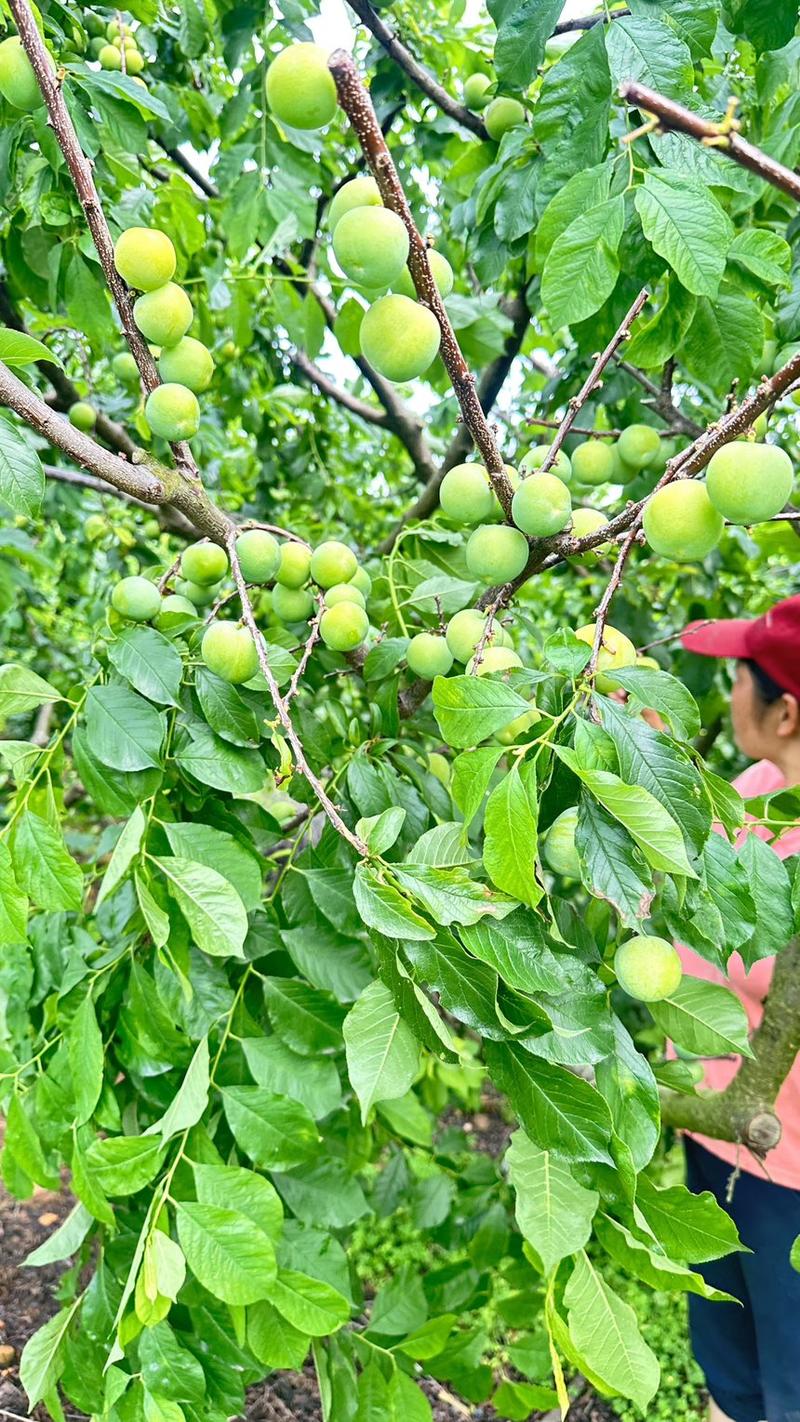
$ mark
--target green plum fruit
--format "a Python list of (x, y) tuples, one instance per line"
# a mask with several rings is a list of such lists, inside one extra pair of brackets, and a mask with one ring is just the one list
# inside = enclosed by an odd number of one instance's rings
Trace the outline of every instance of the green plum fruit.
[(574, 806), (563, 811), (553, 822), (545, 834), (542, 845), (542, 855), (547, 866), (553, 872), (565, 878), (576, 879), (580, 878), (580, 863), (575, 845), (575, 836), (578, 819), (578, 807)]
[(335, 584), (326, 590), (324, 599), (326, 607), (331, 607), (343, 602), (350, 602), (362, 608), (366, 608), (366, 599), (364, 595), (352, 582)]
[(754, 438), (758, 441), (763, 441), (766, 437), (769, 428), (768, 415), (764, 412), (757, 416), (747, 431), (737, 437), (737, 441), (742, 442), (747, 442)]
[(131, 28), (126, 22), (115, 19), (108, 23), (105, 29), (106, 38), (111, 42), (115, 41), (120, 35), (132, 34)]
[[(443, 299), (451, 294), (454, 284), (454, 275), (452, 267), (446, 257), (435, 249), (429, 249), (427, 253), (428, 260), (432, 275), (439, 294)], [(398, 279), (392, 283), (393, 290), (412, 299), (416, 299), (416, 292), (409, 268), (405, 266)]]
[(656, 1002), (672, 996), (680, 984), (683, 975), (680, 957), (674, 945), (665, 939), (656, 936), (642, 935), (627, 940), (618, 947), (614, 959), (614, 969), (620, 986), (634, 999), (645, 1002)]
[(586, 485), (596, 486), (612, 481), (615, 473), (615, 464), (613, 448), (609, 441), (589, 439), (578, 446), (571, 456), (572, 473), (576, 482)]
[(89, 48), (89, 52), (92, 58), (96, 60), (99, 58), (100, 51), (105, 47), (107, 42), (104, 36), (94, 37), (90, 40)]
[(637, 654), (636, 663), (634, 664), (638, 667), (658, 671), (662, 670), (660, 663), (653, 657), (641, 654)]
[(526, 113), (524, 106), (519, 100), (504, 96), (499, 96), (489, 103), (484, 114), (484, 121), (489, 137), (499, 142), (507, 131), (525, 123)]
[(494, 512), (498, 505), (485, 468), (477, 463), (454, 465), (445, 475), (440, 486), (439, 497), (442, 510), (450, 518), (462, 525), (472, 526), (485, 522)]
[(157, 386), (149, 395), (145, 403), (145, 416), (153, 433), (172, 442), (191, 439), (198, 431), (200, 418), (200, 408), (196, 397), (193, 392), (181, 384), (166, 383)]
[(364, 315), (360, 329), (360, 340), (362, 353), (371, 366), (387, 379), (397, 382), (409, 381), (423, 374), (429, 367), (438, 353), (441, 334), (437, 319), (430, 310), (407, 297), (396, 294), (388, 294), (375, 301)]
[(372, 580), (369, 574), (363, 567), (359, 566), (356, 570), (355, 574), (349, 579), (349, 584), (357, 588), (362, 594), (366, 602), (370, 595), (372, 587)]
[(475, 529), (467, 542), (466, 551), (467, 568), (472, 576), (490, 584), (503, 584), (516, 578), (526, 566), (529, 554), (527, 539), (519, 529), (504, 525), (485, 524)]
[(779, 514), (788, 501), (794, 485), (794, 469), (789, 455), (776, 445), (751, 442), (733, 442), (723, 446), (714, 453), (707, 467), (706, 486), (708, 496), (715, 510), (733, 524), (744, 525), (766, 521)]
[[(570, 532), (573, 538), (581, 539), (600, 530), (607, 524), (608, 519), (601, 511), (585, 507), (573, 509), (572, 518), (572, 526)], [(601, 556), (609, 550), (610, 544), (602, 543), (580, 556), (590, 560)], [(573, 558), (569, 561), (578, 561)]]
[(377, 182), (370, 176), (359, 176), (346, 182), (336, 191), (329, 206), (327, 220), (329, 230), (333, 232), (339, 220), (348, 212), (357, 208), (382, 206), (382, 200)]
[(489, 100), (487, 91), (491, 89), (493, 82), (489, 76), (480, 71), (469, 76), (464, 83), (463, 90), (464, 104), (474, 112), (480, 112), (486, 108)]
[(280, 555), (280, 563), (276, 577), (279, 584), (289, 589), (299, 589), (307, 582), (310, 573), (311, 551), (306, 545), (295, 541), (288, 541), (281, 544)]
[(440, 783), (446, 787), (449, 785), (451, 776), (450, 764), (446, 757), (439, 752), (430, 752), (427, 757), (428, 770)]
[(643, 517), (643, 527), (648, 543), (655, 553), (676, 562), (692, 562), (704, 559), (719, 543), (724, 525), (723, 515), (712, 504), (705, 486), (695, 480), (677, 480), (656, 491), (645, 506)]
[(187, 618), (197, 619), (197, 610), (194, 604), (185, 596), (178, 594), (169, 594), (162, 598), (159, 610), (154, 620), (155, 625), (158, 630), (165, 631), (171, 630), (178, 626), (182, 626)]
[[(520, 462), (519, 468), (524, 474), (533, 471), (539, 470), (545, 461), (550, 449), (550, 445), (534, 445), (527, 451)], [(569, 483), (572, 477), (572, 468), (570, 459), (562, 449), (558, 451), (555, 461), (548, 472), (556, 476), (565, 483)]]
[(617, 442), (613, 447), (614, 469), (610, 482), (626, 484), (631, 482), (638, 477), (641, 471), (637, 466), (628, 463), (621, 455)]
[(310, 566), (310, 576), (321, 588), (328, 588), (340, 583), (346, 583), (353, 577), (357, 569), (356, 556), (348, 546), (336, 540), (329, 540), (319, 545), (311, 555)]
[(77, 401), (70, 406), (68, 413), (69, 422), (77, 429), (83, 432), (88, 432), (95, 427), (97, 416), (95, 409), (90, 403), (83, 401)]
[[(618, 689), (619, 684), (609, 673), (616, 669), (621, 669), (636, 664), (636, 649), (628, 637), (607, 623), (603, 630), (603, 635), (597, 665), (596, 685), (598, 690), (606, 693)], [(595, 638), (595, 623), (587, 624), (576, 630), (575, 634), (578, 639), (593, 647)]]
[(176, 593), (189, 601), (197, 608), (209, 606), (216, 601), (220, 593), (220, 583), (202, 585), (189, 579), (181, 579), (176, 584)]
[(162, 351), (158, 364), (159, 372), (163, 381), (181, 384), (197, 394), (206, 390), (210, 383), (214, 372), (214, 361), (210, 351), (203, 343), (189, 336), (184, 336), (176, 345), (167, 347)]
[(131, 77), (135, 77), (139, 75), (145, 67), (145, 58), (137, 48), (133, 48), (126, 45), (125, 50), (126, 62), (125, 66), (127, 74)]
[(496, 733), (495, 738), (502, 745), (510, 746), (527, 739), (527, 732), (541, 721), (541, 713), (533, 706), (530, 711), (521, 714), (506, 726)]
[(483, 676), (506, 671), (523, 665), (521, 658), (514, 650), (503, 646), (487, 645), (484, 649), (479, 662), (476, 665), (476, 656), (471, 658), (466, 667), (466, 673), (470, 675), (475, 674)]
[(292, 587), (278, 582), (272, 590), (272, 609), (281, 622), (290, 624), (308, 621), (314, 608), (314, 600), (310, 591), (303, 587)]
[(406, 653), (407, 666), (415, 676), (431, 681), (437, 676), (446, 676), (452, 667), (454, 659), (444, 636), (425, 631), (415, 634), (409, 643)]
[(617, 444), (619, 454), (626, 464), (638, 470), (645, 468), (653, 463), (659, 450), (661, 440), (657, 430), (650, 426), (641, 423), (629, 425), (620, 435)]
[(409, 240), (406, 228), (400, 217), (382, 205), (364, 208), (353, 208), (339, 219), (333, 233), (333, 248), (338, 264), (348, 278), (368, 288), (381, 289), (393, 284), (405, 268), (409, 250)]
[(485, 614), (475, 609), (463, 609), (453, 615), (446, 628), (446, 642), (455, 659), (466, 664), (473, 655), (484, 633), (486, 622)]
[(109, 71), (121, 71), (122, 67), (122, 56), (119, 48), (113, 44), (108, 44), (99, 50), (98, 58), (102, 69)]
[(139, 371), (134, 356), (128, 351), (123, 351), (114, 356), (111, 363), (114, 375), (120, 380), (128, 384), (139, 383)]
[(265, 530), (255, 528), (244, 532), (236, 539), (236, 550), (242, 575), (248, 584), (266, 584), (273, 580), (279, 568), (281, 554), (280, 545), (273, 535)]
[(0, 93), (11, 106), (26, 112), (32, 112), (45, 103), (34, 71), (19, 37), (12, 35), (0, 43)]
[(158, 346), (176, 345), (186, 333), (192, 322), (194, 312), (189, 298), (182, 288), (173, 282), (169, 281), (163, 285), (140, 296), (134, 304), (134, 318), (137, 326), (147, 340)]
[(369, 630), (369, 620), (365, 610), (352, 603), (342, 602), (323, 611), (319, 626), (321, 639), (329, 649), (340, 652), (352, 651), (364, 642)]
[(133, 621), (149, 621), (157, 614), (161, 606), (161, 596), (155, 584), (141, 576), (131, 576), (124, 578), (115, 585), (111, 595), (111, 605), (120, 616)]
[(210, 586), (219, 582), (228, 572), (229, 566), (227, 554), (222, 547), (209, 541), (200, 541), (188, 546), (181, 555), (181, 573), (188, 581), (203, 587)]
[(266, 98), (270, 109), (280, 122), (291, 127), (307, 130), (320, 129), (329, 123), (335, 115), (338, 101), (335, 83), (328, 67), (328, 57), (324, 48), (312, 43), (296, 43), (282, 50), (270, 63), (266, 77)]
[(257, 673), (259, 664), (256, 648), (250, 630), (231, 621), (213, 621), (204, 632), (201, 644), (201, 657), (207, 668), (228, 683), (241, 684), (251, 679)]
[(569, 489), (564, 482), (553, 473), (534, 473), (522, 481), (512, 499), (512, 516), (517, 527), (529, 536), (548, 537), (562, 531), (570, 521), (572, 506)]

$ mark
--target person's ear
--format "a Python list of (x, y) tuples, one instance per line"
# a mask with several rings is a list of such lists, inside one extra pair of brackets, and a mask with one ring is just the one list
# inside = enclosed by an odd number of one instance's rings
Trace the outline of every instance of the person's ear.
[(780, 718), (777, 728), (777, 735), (783, 738), (789, 738), (796, 735), (800, 729), (800, 700), (792, 694), (785, 692), (780, 701), (781, 711)]

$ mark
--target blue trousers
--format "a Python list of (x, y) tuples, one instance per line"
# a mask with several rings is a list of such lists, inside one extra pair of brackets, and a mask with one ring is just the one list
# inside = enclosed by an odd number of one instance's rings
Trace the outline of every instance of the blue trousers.
[(731, 1204), (726, 1203), (725, 1190), (733, 1168), (693, 1141), (686, 1140), (687, 1184), (694, 1192), (710, 1190), (735, 1221), (742, 1240), (754, 1253), (738, 1253), (699, 1267), (707, 1282), (741, 1300), (742, 1306), (711, 1302), (689, 1295), (690, 1328), (694, 1353), (706, 1376), (708, 1388), (717, 1405), (736, 1422), (800, 1422), (800, 1275), (789, 1265), (790, 1248), (800, 1232), (800, 1191), (779, 1186), (745, 1171), (736, 1182)]

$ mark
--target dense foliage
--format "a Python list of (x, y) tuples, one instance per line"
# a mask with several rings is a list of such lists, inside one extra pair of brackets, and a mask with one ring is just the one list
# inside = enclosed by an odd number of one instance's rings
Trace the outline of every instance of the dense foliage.
[[(389, 345), (412, 337), (392, 320), (361, 355), (360, 325), (382, 298), (340, 273), (364, 254), (331, 244), (330, 198), (365, 162), (340, 109), (325, 129), (286, 128), (264, 102), (266, 69), (277, 54), (312, 37), (307, 0), (291, 0), (280, 19), (246, 3), (139, 0), (124, 12), (43, 4), (40, 25), (114, 238), (133, 226), (168, 233), (178, 257), (158, 393), (144, 397), (54, 127), (36, 93), (11, 88), (0, 61), (0, 366), (118, 454), (143, 444), (154, 477), (185, 436), (211, 499), (237, 521), (270, 524), (282, 548), (343, 541), (360, 560), (301, 571), (302, 618), (262, 543), (241, 564), (263, 645), (235, 621), (246, 605), (216, 544), (187, 553), (186, 502), (146, 509), (116, 496), (89, 451), (81, 488), (55, 422), (27, 418), (13, 393), (0, 417), (0, 578), (3, 825), (0, 834), (0, 1102), (6, 1121), (2, 1179), (20, 1198), (68, 1173), (76, 1209), (29, 1264), (70, 1259), (57, 1314), (26, 1347), (21, 1378), (57, 1422), (68, 1403), (105, 1422), (219, 1422), (241, 1412), (247, 1385), (313, 1355), (326, 1422), (430, 1419), (421, 1373), (513, 1420), (566, 1402), (563, 1368), (646, 1412), (659, 1385), (659, 1360), (640, 1329), (622, 1276), (664, 1293), (712, 1293), (693, 1266), (742, 1246), (714, 1199), (654, 1179), (664, 1089), (695, 1099), (691, 1057), (750, 1053), (745, 1011), (727, 989), (665, 970), (654, 994), (652, 941), (679, 939), (721, 967), (735, 948), (748, 963), (783, 950), (797, 928), (800, 874), (755, 837), (735, 844), (747, 808), (776, 833), (799, 812), (793, 793), (746, 805), (728, 782), (742, 763), (727, 733), (725, 672), (675, 647), (690, 618), (756, 614), (797, 588), (800, 548), (792, 521), (722, 523), (699, 482), (672, 485), (711, 509), (714, 537), (695, 552), (695, 515), (650, 516), (611, 607), (624, 655), (590, 673), (595, 612), (618, 551), (602, 544), (532, 576), (455, 663), (438, 633), (500, 582), (497, 535), (510, 535), (490, 494), (481, 555), (457, 505), (438, 507), (438, 477), (472, 450), (440, 356), (408, 387), (375, 375)], [(576, 478), (592, 461), (581, 433), (565, 441), (568, 509), (513, 513), (525, 533), (557, 535), (589, 507), (608, 520), (651, 492), (667, 463), (800, 343), (800, 281), (794, 200), (764, 179), (680, 133), (643, 132), (616, 92), (630, 78), (718, 120), (734, 92), (748, 137), (791, 168), (800, 156), (800, 39), (789, 0), (630, 0), (630, 13), (550, 42), (561, 0), (495, 0), (473, 29), (457, 4), (398, 2), (382, 11), (453, 99), (470, 75), (487, 74), (499, 143), (445, 115), (376, 43), (355, 48), (417, 223), (455, 275), (445, 306), (470, 369), (502, 386), (491, 419), (508, 466), (536, 471), (559, 418), (643, 286), (651, 300), (577, 417), (614, 452), (601, 482)], [(474, 1110), (487, 1089), (519, 1123), (502, 1158), (467, 1148), (447, 1112)], [(741, 460), (798, 454), (792, 395), (776, 404)], [(215, 369), (184, 336), (184, 291)], [(359, 1264), (386, 1239), (383, 1278)], [(297, 746), (347, 831), (322, 808)], [(330, 584), (351, 589), (324, 628)], [(265, 659), (292, 723), (287, 730), (264, 676)], [(645, 964), (626, 945), (643, 934), (650, 945)]]

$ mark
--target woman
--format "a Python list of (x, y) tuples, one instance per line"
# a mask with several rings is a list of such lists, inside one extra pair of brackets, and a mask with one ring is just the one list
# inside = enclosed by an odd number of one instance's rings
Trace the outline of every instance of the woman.
[[(789, 1264), (790, 1249), (800, 1233), (800, 1056), (779, 1094), (777, 1105), (783, 1137), (764, 1164), (734, 1144), (696, 1137), (686, 1139), (688, 1185), (695, 1191), (711, 1190), (736, 1222), (744, 1244), (752, 1250), (702, 1267), (707, 1282), (741, 1300), (742, 1306), (690, 1298), (690, 1322), (694, 1352), (705, 1373), (711, 1397), (710, 1422), (800, 1422), (800, 1275)], [(681, 640), (688, 650), (703, 655), (738, 660), (731, 704), (733, 731), (740, 750), (755, 761), (734, 784), (745, 799), (800, 784), (800, 596), (781, 602), (760, 619), (696, 623), (688, 627)], [(760, 960), (747, 972), (738, 952), (731, 955), (726, 976), (690, 950), (680, 948), (684, 965), (694, 976), (730, 985), (744, 1004), (752, 1030), (759, 1024), (772, 973), (773, 959)], [(704, 1084), (716, 1090), (726, 1087), (738, 1069), (738, 1058), (708, 1061)], [(793, 826), (771, 845), (782, 859), (800, 853), (800, 826)], [(734, 1167), (741, 1169), (729, 1201), (728, 1188)], [(769, 841), (770, 833), (759, 825), (750, 831)]]

